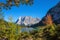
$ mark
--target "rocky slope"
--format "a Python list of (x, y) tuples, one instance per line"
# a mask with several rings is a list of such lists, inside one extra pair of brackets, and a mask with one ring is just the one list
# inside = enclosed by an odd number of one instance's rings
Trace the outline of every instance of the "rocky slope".
[(43, 21), (44, 21), (47, 16), (47, 15), (49, 15), (50, 14), (52, 18), (53, 23), (58, 24), (60, 24), (60, 2), (58, 3), (56, 4), (58, 5), (56, 5), (49, 10), (46, 15), (46, 16), (44, 16), (40, 22), (37, 24), (44, 25)]
[(37, 23), (39, 23), (40, 19), (38, 18), (33, 18), (29, 16), (25, 16), (23, 17), (19, 17), (17, 21), (15, 22), (18, 24), (24, 26), (29, 26), (33, 25)]
[(44, 22), (48, 14), (49, 15), (50, 14), (52, 18), (53, 23), (58, 24), (60, 24), (60, 2), (55, 5), (55, 6), (50, 9), (49, 10), (45, 16), (44, 16), (40, 22), (34, 25), (31, 26), (34, 27), (46, 25), (43, 23), (43, 20)]

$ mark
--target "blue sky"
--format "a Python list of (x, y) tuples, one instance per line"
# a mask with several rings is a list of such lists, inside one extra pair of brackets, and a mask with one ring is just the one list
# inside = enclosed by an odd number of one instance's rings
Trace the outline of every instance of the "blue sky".
[(57, 4), (60, 0), (34, 0), (34, 4), (32, 6), (28, 5), (22, 5), (21, 3), (19, 7), (13, 7), (9, 10), (2, 9), (5, 11), (3, 11), (4, 13), (5, 18), (4, 16), (5, 20), (8, 20), (8, 17), (11, 16), (12, 16), (14, 21), (15, 21), (21, 16), (28, 16), (37, 17), (41, 19), (45, 16), (48, 10)]

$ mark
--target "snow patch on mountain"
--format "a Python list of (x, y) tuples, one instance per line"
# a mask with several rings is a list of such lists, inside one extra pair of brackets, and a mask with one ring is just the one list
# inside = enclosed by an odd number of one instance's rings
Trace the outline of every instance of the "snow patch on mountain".
[(33, 25), (39, 22), (41, 20), (38, 18), (33, 18), (29, 16), (21, 16), (23, 17), (19, 17), (16, 23), (20, 25), (29, 26)]

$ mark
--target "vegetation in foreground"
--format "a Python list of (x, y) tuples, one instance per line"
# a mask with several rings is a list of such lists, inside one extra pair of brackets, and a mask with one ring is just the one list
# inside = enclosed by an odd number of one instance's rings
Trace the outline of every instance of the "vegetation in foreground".
[(13, 23), (11, 21), (11, 17), (10, 20), (9, 18), (10, 22), (7, 22), (2, 19), (0, 19), (0, 40), (60, 40), (60, 24), (57, 25), (53, 24), (52, 20), (50, 15), (47, 15), (47, 17), (45, 21), (43, 22), (47, 25), (43, 26), (41, 26), (36, 28), (37, 30), (32, 31), (28, 33), (29, 32), (20, 32), (21, 26)]

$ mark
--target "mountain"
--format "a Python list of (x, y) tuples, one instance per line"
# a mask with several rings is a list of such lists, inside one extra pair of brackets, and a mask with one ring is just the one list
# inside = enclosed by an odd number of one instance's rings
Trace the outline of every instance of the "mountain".
[(46, 20), (47, 15), (49, 15), (50, 14), (52, 18), (53, 23), (58, 24), (60, 24), (60, 2), (58, 2), (55, 6), (48, 10), (47, 14), (42, 18), (40, 22), (31, 26), (32, 27), (33, 27), (41, 26), (46, 25), (42, 22)]
[(17, 19), (17, 24), (28, 26), (34, 27), (46, 25), (43, 23), (43, 20), (44, 22), (48, 14), (49, 15), (50, 14), (52, 18), (53, 23), (58, 24), (60, 24), (60, 2), (58, 3), (53, 7), (50, 9), (49, 10), (45, 16), (40, 20), (39, 18), (34, 18), (27, 16), (23, 17), (19, 17), (18, 21)]
[(38, 18), (33, 18), (29, 16), (22, 16), (21, 18), (20, 16), (16, 22), (18, 24), (24, 26), (29, 26), (39, 23), (40, 19)]
[(50, 9), (47, 13), (38, 24), (43, 25), (44, 25), (43, 20), (44, 22), (46, 17), (48, 17), (46, 16), (50, 14), (52, 18), (53, 23), (58, 24), (60, 24), (60, 2), (58, 3), (56, 4), (58, 5), (56, 5)]

